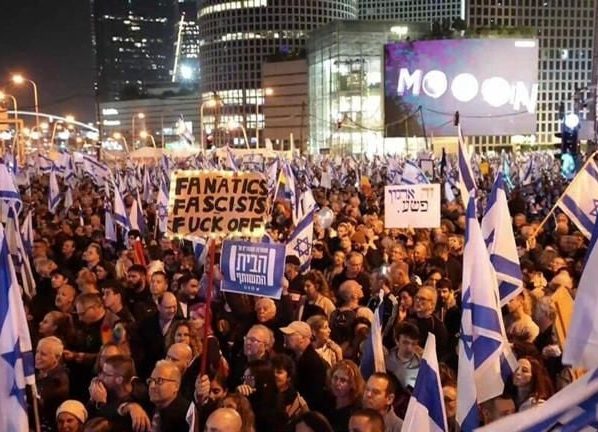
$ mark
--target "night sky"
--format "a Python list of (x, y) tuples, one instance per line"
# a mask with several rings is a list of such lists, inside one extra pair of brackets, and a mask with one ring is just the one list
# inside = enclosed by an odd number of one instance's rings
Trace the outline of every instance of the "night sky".
[(59, 115), (72, 114), (80, 121), (89, 122), (95, 121), (95, 102), (93, 88), (94, 73), (91, 46), (91, 25), (89, 9), (89, 0), (0, 0), (3, 18), (0, 22), (0, 89), (15, 96), (18, 101), (20, 110), (33, 110), (33, 92), (30, 84), (18, 86), (11, 84), (9, 80), (11, 73), (18, 72), (38, 83), (40, 111)]

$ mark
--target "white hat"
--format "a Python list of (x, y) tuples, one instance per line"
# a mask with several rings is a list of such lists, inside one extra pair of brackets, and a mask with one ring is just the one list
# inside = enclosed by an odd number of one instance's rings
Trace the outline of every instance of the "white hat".
[(72, 415), (79, 420), (82, 424), (86, 422), (88, 414), (86, 409), (84, 405), (80, 402), (76, 400), (67, 400), (61, 404), (58, 408), (56, 412), (56, 420), (61, 413), (68, 413)]

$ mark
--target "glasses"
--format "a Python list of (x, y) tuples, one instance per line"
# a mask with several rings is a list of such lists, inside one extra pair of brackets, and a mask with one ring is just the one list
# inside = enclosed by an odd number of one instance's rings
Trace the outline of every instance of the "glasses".
[(167, 382), (177, 382), (177, 381), (173, 379), (169, 379), (161, 377), (155, 378), (154, 378), (151, 377), (146, 380), (146, 384), (149, 386), (151, 386), (153, 384), (160, 386)]
[(245, 342), (254, 343), (265, 343), (257, 338), (244, 336), (244, 340)]

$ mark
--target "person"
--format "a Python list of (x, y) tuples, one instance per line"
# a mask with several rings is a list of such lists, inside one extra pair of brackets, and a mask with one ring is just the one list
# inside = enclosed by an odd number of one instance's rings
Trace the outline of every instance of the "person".
[(417, 292), (414, 304), (414, 314), (408, 320), (412, 322), (418, 327), (419, 333), (419, 347), (424, 348), (428, 333), (429, 331), (435, 335), (437, 343), (437, 355), (440, 361), (448, 354), (448, 333), (444, 325), (434, 314), (437, 302), (438, 294), (435, 288), (430, 286), (421, 286)]
[(289, 422), (293, 422), (297, 417), (310, 410), (307, 403), (295, 388), (296, 368), (295, 364), (292, 358), (285, 354), (281, 354), (274, 356), (271, 360), (272, 366), (274, 370), (275, 382), (280, 396), (283, 402), (287, 416)]
[(418, 345), (420, 337), (418, 326), (411, 322), (407, 321), (398, 324), (395, 329), (395, 336), (396, 346), (389, 351), (385, 356), (385, 362), (387, 370), (393, 374), (399, 382), (403, 389), (414, 389), (416, 379), (419, 369), (421, 358), (418, 352)]
[(363, 399), (363, 407), (376, 410), (383, 418), (384, 422), (384, 432), (400, 432), (401, 430), (403, 421), (394, 413), (393, 404), (397, 390), (394, 377), (389, 374), (381, 372), (376, 372), (370, 376), (366, 383)]
[(370, 279), (368, 275), (364, 270), (364, 256), (358, 252), (351, 252), (348, 256), (344, 271), (333, 278), (332, 284), (333, 290), (339, 290), (343, 283), (350, 280), (355, 281), (362, 287), (362, 296), (360, 300), (368, 299), (370, 295)]
[(533, 343), (540, 331), (538, 326), (526, 310), (526, 298), (524, 292), (521, 292), (513, 297), (507, 304), (510, 321), (508, 325), (506, 325), (506, 330), (509, 340), (513, 340), (513, 339), (524, 342)]
[(342, 432), (347, 431), (351, 414), (360, 407), (365, 385), (364, 381), (358, 366), (352, 360), (341, 360), (331, 367), (328, 375), (327, 386), (327, 393), (328, 399), (322, 410), (335, 431)]
[(383, 416), (377, 411), (370, 408), (364, 408), (355, 411), (351, 416), (349, 422), (349, 432), (385, 432), (385, 426)]
[(274, 334), (269, 328), (260, 324), (258, 324), (251, 327), (243, 339), (243, 351), (235, 356), (231, 360), (231, 371), (229, 379), (229, 387), (234, 388), (241, 383), (243, 374), (250, 362), (258, 360), (268, 360), (274, 345)]
[(69, 314), (73, 314), (75, 311), (74, 301), (77, 294), (76, 289), (72, 285), (68, 284), (64, 284), (58, 289), (56, 293), (55, 304), (56, 308), (61, 312)]
[(86, 422), (88, 415), (86, 408), (82, 403), (76, 400), (66, 400), (57, 408), (55, 417), (56, 419), (57, 428), (58, 432), (83, 432), (83, 424)]
[(74, 335), (74, 330), (71, 316), (65, 313), (58, 311), (52, 311), (47, 313), (39, 323), (38, 328), (38, 335), (42, 337), (55, 336), (61, 340), (65, 346), (69, 346), (72, 343)]
[(193, 354), (190, 346), (184, 343), (174, 343), (168, 348), (165, 359), (170, 361), (174, 363), (179, 369), (182, 375), (184, 374), (191, 362), (193, 358)]
[(249, 400), (244, 396), (238, 393), (230, 393), (218, 404), (223, 408), (227, 408), (235, 410), (241, 417), (242, 421), (242, 427), (241, 432), (256, 432), (255, 425), (255, 416)]
[(326, 379), (327, 367), (325, 362), (316, 352), (311, 343), (312, 332), (310, 326), (306, 323), (302, 321), (294, 321), (286, 327), (282, 327), (280, 330), (285, 336), (285, 346), (294, 353), (297, 366), (297, 389), (304, 398), (309, 406), (314, 407), (322, 406), (324, 391), (326, 387)]
[(335, 431), (330, 424), (327, 419), (323, 415), (316, 411), (307, 411), (297, 418), (294, 425), (294, 432), (335, 432)]
[(53, 336), (41, 338), (37, 345), (35, 356), (35, 367), (37, 370), (36, 378), (37, 388), (40, 396), (39, 401), (40, 421), (43, 426), (44, 430), (54, 430), (55, 414), (58, 407), (61, 403), (68, 399), (69, 395), (69, 379), (67, 371), (61, 363), (61, 360), (64, 348), (61, 340)]
[(241, 432), (243, 423), (241, 417), (238, 412), (230, 408), (218, 408), (209, 416), (206, 425), (205, 432)]
[(126, 300), (124, 296), (124, 291), (119, 282), (115, 280), (105, 280), (100, 285), (102, 296), (104, 306), (109, 313), (113, 314), (115, 321), (123, 322), (125, 324), (132, 324), (135, 320), (132, 314), (129, 310), (126, 304)]
[(515, 403), (518, 411), (523, 411), (537, 405), (541, 404), (549, 398), (553, 393), (553, 387), (549, 376), (541, 362), (532, 357), (526, 356), (518, 360), (518, 366), (512, 377), (512, 382), (514, 389), (513, 394)]
[(289, 284), (289, 292), (292, 296), (298, 300), (300, 295), (303, 294), (304, 278), (300, 271), (301, 263), (300, 259), (295, 255), (287, 255), (285, 262), (285, 269), (284, 274)]
[[(487, 425), (506, 416), (516, 413), (516, 408), (514, 402), (509, 395), (504, 394), (493, 398), (481, 404), (480, 405), (480, 415), (482, 424)], [(456, 391), (454, 396), (456, 401)], [(445, 394), (445, 402), (446, 400), (446, 392)]]
[(343, 348), (344, 352), (351, 339), (351, 329), (360, 309), (360, 301), (363, 297), (363, 290), (361, 285), (357, 282), (353, 280), (347, 280), (341, 284), (338, 291), (339, 307), (333, 311), (330, 317), (329, 322), (331, 330), (331, 338)]
[(318, 271), (313, 270), (304, 275), (304, 284), (303, 289), (305, 294), (300, 301), (299, 311), (297, 315), (299, 320), (306, 321), (313, 315), (324, 315), (328, 318), (336, 308), (333, 301), (334, 298), (322, 273)]
[(188, 430), (189, 426), (186, 420), (186, 416), (190, 402), (178, 394), (181, 383), (181, 374), (179, 369), (173, 362), (166, 360), (159, 360), (156, 365), (147, 381), (150, 400), (155, 407), (154, 413), (152, 419), (152, 430), (159, 432), (176, 431), (183, 431)]
[(307, 319), (307, 323), (310, 327), (312, 331), (312, 344), (318, 354), (329, 366), (333, 366), (338, 361), (342, 360), (343, 356), (342, 348), (330, 338), (331, 332), (326, 316), (320, 315), (316, 315)]

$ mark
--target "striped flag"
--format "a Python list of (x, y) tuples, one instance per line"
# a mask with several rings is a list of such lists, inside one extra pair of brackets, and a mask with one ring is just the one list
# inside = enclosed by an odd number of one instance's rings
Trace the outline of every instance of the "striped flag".
[(598, 278), (598, 249), (596, 243), (598, 239), (598, 224), (594, 224), (591, 241), (586, 255), (584, 268), (576, 294), (573, 313), (564, 346), (562, 360), (564, 364), (578, 366), (588, 369), (598, 368), (598, 319), (596, 313), (598, 309), (598, 286), (596, 282)]
[(131, 223), (127, 214), (121, 194), (115, 184), (114, 189), (114, 196), (113, 215), (113, 219), (116, 224), (127, 230), (131, 229)]
[(421, 169), (412, 161), (406, 160), (404, 165), (403, 170), (401, 181), (402, 185), (424, 184), (428, 184), (430, 183), (428, 179)]
[(11, 254), (16, 273), (20, 276), (24, 293), (30, 300), (36, 293), (36, 285), (30, 262), (29, 257), (23, 244), (22, 237), (20, 232), (18, 218), (12, 207), (9, 211), (5, 228), (5, 235), (10, 254)]
[(20, 290), (9, 251), (4, 229), (0, 223), (0, 358), (0, 405), (3, 415), (0, 416), (0, 431), (29, 431), (25, 385), (35, 386), (35, 376), (31, 340)]
[(500, 305), (504, 306), (512, 298), (522, 291), (523, 279), (507, 201), (503, 174), (499, 172), (489, 197), (486, 210), (481, 224), (482, 232), (499, 284)]
[(27, 254), (30, 256), (32, 255), (32, 248), (34, 239), (33, 222), (33, 210), (29, 210), (20, 228), (20, 231), (24, 248)]
[(108, 166), (105, 163), (98, 161), (94, 156), (84, 154), (82, 158), (84, 172), (90, 175), (96, 185), (103, 186), (111, 177), (111, 172)]
[(167, 183), (164, 181), (162, 181), (159, 188), (157, 208), (158, 226), (160, 232), (165, 233), (167, 229), (168, 215), (168, 206), (169, 192), (167, 188)]
[(360, 366), (360, 370), (363, 377), (366, 381), (374, 372), (385, 372), (386, 370), (383, 345), (382, 340), (382, 319), (384, 306), (383, 297), (383, 293), (381, 290), (380, 295), (380, 301), (374, 313), (374, 317), (369, 334), (364, 343)]
[(315, 210), (314, 208), (301, 219), (288, 239), (286, 247), (286, 252), (287, 256), (292, 255), (298, 256), (301, 264), (300, 267), (300, 271), (303, 272), (308, 271), (310, 267), (313, 236), (313, 222)]
[(22, 206), (22, 199), (16, 187), (12, 176), (4, 163), (0, 163), (0, 220), (5, 221), (10, 207), (12, 207), (19, 213)]
[(409, 431), (428, 432), (448, 432), (447, 420), (436, 352), (436, 342), (434, 334), (428, 332), (428, 336), (420, 364), (414, 389), (408, 405), (403, 424), (403, 430)]
[(459, 343), (458, 392), (456, 419), (463, 431), (470, 431), (479, 425), (478, 404), (502, 394), (504, 387), (505, 366), (508, 364), (513, 371), (515, 362), (506, 339), (499, 301), (497, 279), (488, 254), (476, 215), (475, 197), (471, 196), (467, 207), (466, 220), (465, 246), (463, 257), (462, 307), (461, 335)]
[(57, 210), (61, 197), (60, 190), (57, 182), (55, 170), (53, 168), (50, 173), (49, 182), (48, 206), (48, 210), (53, 214), (55, 214)]
[(590, 238), (591, 234), (598, 210), (598, 167), (593, 159), (589, 159), (576, 176), (560, 198), (557, 204), (561, 209), (587, 238)]
[(146, 229), (145, 218), (143, 211), (141, 207), (140, 199), (134, 199), (129, 215), (129, 220), (131, 225), (131, 229), (135, 229), (139, 231), (143, 235)]
[(470, 162), (471, 159), (466, 148), (460, 125), (458, 127), (458, 157), (459, 179), (459, 187), (464, 205), (468, 204), (470, 192), (476, 189), (475, 179)]

